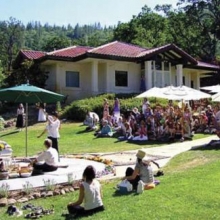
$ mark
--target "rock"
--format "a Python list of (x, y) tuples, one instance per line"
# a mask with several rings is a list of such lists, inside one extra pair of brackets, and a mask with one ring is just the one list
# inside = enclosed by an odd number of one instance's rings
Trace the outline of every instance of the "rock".
[(36, 199), (41, 197), (41, 194), (37, 192), (33, 194), (33, 197)]
[(61, 195), (60, 190), (56, 189), (54, 192), (54, 195), (60, 195), (60, 193)]
[(66, 193), (64, 189), (62, 189), (60, 193), (62, 194), (60, 195), (65, 195)]
[(28, 198), (24, 197), (22, 197), (22, 198), (17, 200), (18, 203), (21, 203), (28, 202)]
[(70, 187), (69, 190), (70, 192), (74, 192), (75, 191), (73, 187)]
[(50, 197), (53, 196), (53, 191), (49, 191), (46, 193), (46, 197)]
[(32, 195), (29, 195), (28, 198), (30, 200), (34, 200), (36, 198)]
[(8, 205), (8, 201), (7, 198), (1, 198), (0, 201), (0, 207), (3, 207)]
[(17, 201), (16, 200), (11, 198), (12, 199), (8, 199), (8, 205), (14, 205)]
[(42, 192), (41, 195), (42, 198), (45, 198), (46, 196), (46, 192)]
[(65, 187), (64, 189), (66, 193), (69, 193), (70, 192), (69, 188)]

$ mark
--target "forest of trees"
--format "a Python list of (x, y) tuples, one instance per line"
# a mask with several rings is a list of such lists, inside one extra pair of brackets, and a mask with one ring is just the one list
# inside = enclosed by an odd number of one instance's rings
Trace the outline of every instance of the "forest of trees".
[[(156, 47), (171, 43), (175, 44), (199, 60), (215, 63), (219, 63), (220, 51), (220, 0), (179, 0), (178, 7), (174, 9), (169, 5), (157, 5), (154, 10), (150, 9), (147, 5), (143, 7), (138, 15), (134, 15), (128, 23), (119, 23), (114, 26), (103, 27), (99, 22), (92, 25), (75, 25), (61, 26), (51, 25), (47, 23), (42, 25), (40, 22), (30, 22), (25, 25), (20, 21), (15, 18), (11, 17), (6, 21), (0, 21), (0, 88), (6, 81), (4, 79), (9, 77), (14, 73), (13, 66), (13, 61), (20, 49), (27, 49), (45, 51), (50, 51), (74, 45), (98, 46), (112, 41), (117, 40), (142, 46), (143, 47)], [(11, 77), (15, 84), (17, 83), (15, 78)], [(34, 68), (26, 64), (30, 70)]]

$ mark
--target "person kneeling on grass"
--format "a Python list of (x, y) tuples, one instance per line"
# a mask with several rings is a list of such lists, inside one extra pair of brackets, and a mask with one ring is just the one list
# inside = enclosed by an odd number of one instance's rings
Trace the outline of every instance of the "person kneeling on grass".
[[(153, 171), (151, 164), (152, 161), (158, 168), (160, 168), (158, 164), (152, 160), (145, 161), (141, 160), (145, 157), (146, 153), (143, 151), (139, 150), (137, 154), (136, 153), (137, 160), (134, 171), (131, 167), (129, 167), (127, 168), (125, 176), (121, 179), (123, 180), (127, 179), (132, 185), (134, 190), (136, 190), (138, 185), (138, 183), (141, 179), (143, 181), (144, 185), (144, 189), (150, 189), (155, 188), (155, 183)], [(159, 183), (157, 180), (157, 184)]]
[[(52, 148), (52, 141), (49, 139), (45, 139), (44, 144), (44, 145), (46, 148), (46, 150), (39, 155), (32, 163), (33, 163), (33, 167), (34, 169), (32, 175), (44, 174), (42, 173), (44, 172), (49, 172), (57, 170), (58, 166), (58, 153), (56, 149)], [(44, 163), (43, 164), (39, 164), (40, 161), (44, 161)]]
[(112, 137), (113, 135), (113, 133), (111, 127), (108, 123), (108, 121), (104, 119), (102, 122), (102, 126), (101, 130), (95, 133), (94, 135), (97, 137)]
[[(91, 215), (95, 213), (100, 211), (104, 211), (104, 208), (102, 198), (101, 186), (98, 180), (95, 179), (95, 170), (93, 166), (87, 166), (84, 171), (83, 174), (83, 181), (80, 186), (80, 190), (78, 199), (76, 202), (70, 203), (66, 206), (69, 212), (69, 214), (80, 215)], [(83, 202), (84, 199), (84, 207), (80, 206)]]

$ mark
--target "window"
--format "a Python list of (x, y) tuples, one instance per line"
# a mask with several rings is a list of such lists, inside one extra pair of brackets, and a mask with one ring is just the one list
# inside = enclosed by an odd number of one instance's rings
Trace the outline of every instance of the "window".
[(155, 66), (156, 70), (162, 70), (162, 63), (161, 62), (157, 62), (156, 60)]
[(127, 71), (115, 71), (115, 86), (120, 87), (127, 87), (128, 85), (128, 75)]
[(70, 71), (66, 71), (66, 87), (79, 87), (79, 83), (80, 85), (79, 80), (80, 80), (79, 77), (79, 72)]

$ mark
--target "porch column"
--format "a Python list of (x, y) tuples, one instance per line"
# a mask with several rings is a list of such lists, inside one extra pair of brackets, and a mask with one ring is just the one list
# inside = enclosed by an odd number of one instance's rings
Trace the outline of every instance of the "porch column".
[(188, 85), (186, 86), (191, 87), (191, 74), (192, 73), (188, 72)]
[(110, 74), (111, 74), (110, 67), (110, 65), (107, 61), (106, 65), (105, 74), (105, 92), (108, 92), (106, 93), (110, 92), (111, 86), (111, 78), (112, 78)]
[(177, 82), (177, 86), (181, 86), (183, 83), (182, 79), (183, 77), (183, 65), (182, 64), (178, 64), (177, 66), (176, 64), (176, 68)]
[(170, 61), (169, 64), (169, 85), (166, 86), (169, 86), (173, 84), (172, 77), (172, 68), (171, 70), (172, 67)]
[(152, 88), (152, 69), (151, 64), (152, 66), (152, 61), (145, 61), (145, 78), (146, 88), (147, 90), (151, 88)]
[(197, 72), (196, 77), (196, 89), (198, 89), (199, 91), (200, 87), (200, 76), (199, 72)]
[(95, 59), (93, 62), (92, 60), (91, 75), (91, 91), (94, 92), (98, 92), (98, 63)]
[(165, 85), (165, 81), (164, 70), (164, 62), (162, 62), (162, 87), (166, 86)]

